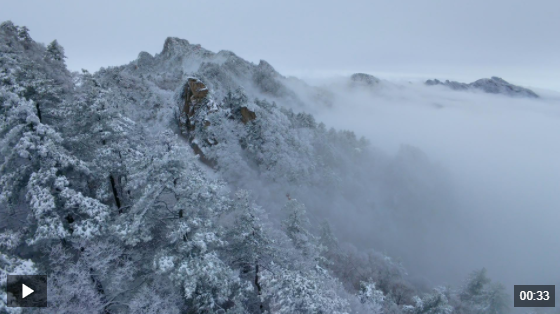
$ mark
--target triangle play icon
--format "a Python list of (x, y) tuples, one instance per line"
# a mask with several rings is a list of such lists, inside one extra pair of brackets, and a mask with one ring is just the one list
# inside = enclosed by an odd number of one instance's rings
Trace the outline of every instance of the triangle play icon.
[(22, 299), (26, 298), (28, 296), (34, 292), (35, 291), (24, 284), (22, 284)]

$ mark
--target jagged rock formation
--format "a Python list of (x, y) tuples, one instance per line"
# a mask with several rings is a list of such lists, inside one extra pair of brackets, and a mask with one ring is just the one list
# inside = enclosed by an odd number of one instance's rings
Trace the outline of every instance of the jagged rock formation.
[(194, 130), (195, 126), (194, 122), (191, 118), (195, 115), (195, 113), (204, 101), (208, 93), (208, 89), (205, 84), (198, 79), (194, 78), (188, 78), (181, 96), (184, 102), (183, 106), (180, 108), (181, 114), (184, 118), (186, 127), (188, 131)]
[(213, 97), (209, 96), (209, 89), (199, 78), (189, 77), (182, 90), (178, 107), (178, 117), (179, 127), (187, 137), (195, 153), (200, 156), (201, 160), (206, 164), (212, 167), (216, 166), (216, 160), (206, 156), (204, 147), (210, 147), (218, 144), (216, 137), (208, 128), (212, 126), (211, 120), (217, 121), (213, 114), (219, 111), (225, 112), (229, 112), (228, 116), (232, 119), (246, 124), (256, 119), (256, 113), (248, 108), (247, 105), (239, 105), (235, 108), (232, 107), (228, 108), (216, 103)]
[(486, 93), (499, 94), (516, 97), (538, 98), (539, 96), (531, 90), (526, 88), (514, 85), (498, 77), (491, 77), (490, 79), (486, 78), (478, 80), (469, 84), (446, 80), (445, 83), (436, 79), (432, 80), (428, 80), (424, 83), (429, 86), (440, 85), (446, 86), (454, 90), (479, 90)]

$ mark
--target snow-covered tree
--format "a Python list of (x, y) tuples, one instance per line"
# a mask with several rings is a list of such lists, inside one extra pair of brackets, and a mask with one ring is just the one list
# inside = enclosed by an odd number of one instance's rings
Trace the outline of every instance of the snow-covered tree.
[(372, 314), (383, 313), (382, 311), (385, 300), (385, 297), (382, 291), (376, 289), (374, 282), (363, 282), (358, 295), (360, 302), (363, 306), (365, 311)]
[(284, 207), (284, 210), (288, 216), (283, 222), (286, 234), (293, 244), (295, 248), (301, 251), (304, 256), (311, 257), (312, 259), (316, 259), (319, 253), (318, 242), (318, 238), (309, 231), (310, 225), (305, 206), (295, 199), (290, 199)]
[(149, 283), (143, 283), (134, 296), (133, 296), (128, 304), (128, 313), (133, 314), (157, 314), (161, 313), (180, 314), (184, 307), (184, 303), (180, 291), (173, 286), (170, 286), (167, 278), (162, 278), (154, 275), (153, 281)]
[(488, 278), (486, 269), (484, 267), (483, 269), (474, 271), (470, 274), (464, 286), (458, 295), (461, 303), (460, 306), (463, 313), (485, 313), (500, 314), (507, 313), (509, 309), (508, 304), (508, 297), (503, 286), (498, 283), (492, 283), (490, 278)]
[[(4, 90), (3, 97), (8, 97), (3, 103), (5, 118), (1, 125), (2, 143), (2, 178), (0, 182), (0, 202), (4, 203), (7, 209), (23, 211), (22, 207), (28, 205), (36, 222), (36, 227), (32, 243), (41, 239), (63, 238), (71, 234), (75, 231), (77, 235), (88, 236), (98, 233), (103, 222), (107, 217), (107, 208), (97, 200), (83, 195), (80, 191), (71, 186), (67, 178), (67, 174), (78, 173), (88, 175), (90, 171), (85, 163), (76, 158), (63, 148), (60, 134), (47, 125), (40, 123), (32, 100), (25, 100), (10, 92)], [(71, 227), (65, 227), (63, 220), (70, 215), (77, 218), (71, 218), (76, 223)], [(24, 195), (27, 200), (27, 204), (23, 205), (21, 201)]]
[(263, 214), (261, 210), (254, 205), (250, 203), (249, 196), (246, 191), (239, 191), (234, 198), (232, 209), (236, 216), (232, 226), (226, 234), (228, 244), (225, 249), (225, 257), (232, 265), (240, 270), (242, 278), (248, 282), (252, 293), (248, 293), (246, 298), (248, 303), (247, 308), (262, 311), (263, 307), (263, 295), (261, 278), (263, 270), (272, 268), (275, 258), (279, 253), (275, 245), (274, 241), (265, 230), (260, 218)]
[(61, 245), (56, 245), (50, 253), (51, 273), (48, 274), (49, 278), (47, 282), (48, 296), (48, 310), (58, 313), (75, 313), (80, 312), (103, 313), (107, 300), (104, 295), (103, 287), (96, 282), (88, 266), (83, 260), (73, 261), (73, 253), (65, 248)]
[(283, 268), (278, 268), (273, 271), (265, 271), (263, 274), (263, 283), (264, 297), (267, 302), (267, 306), (271, 313), (300, 313), (304, 314), (311, 313), (317, 314), (322, 313), (329, 313), (338, 314), (347, 313), (349, 309), (349, 305), (347, 301), (339, 295), (340, 284), (321, 269), (305, 272), (290, 270)]
[(20, 26), (18, 30), (18, 38), (22, 40), (22, 41), (29, 42), (32, 40), (29, 34), (29, 29), (25, 26)]
[(422, 297), (415, 296), (414, 299), (415, 305), (407, 305), (403, 307), (404, 313), (417, 314), (449, 314), (453, 313), (454, 309), (449, 303), (448, 295), (447, 294), (448, 292), (446, 288), (439, 287), (439, 288), (434, 289), (432, 293), (428, 293)]
[(58, 61), (59, 62), (63, 62), (66, 57), (64, 52), (64, 48), (59, 44), (57, 40), (53, 40), (47, 47), (46, 54), (46, 58), (50, 60)]
[(16, 253), (16, 248), (22, 243), (22, 236), (21, 232), (10, 231), (6, 231), (0, 234), (0, 277), (3, 279), (0, 283), (0, 312), (7, 313), (21, 313), (21, 308), (12, 308), (7, 306), (6, 282), (7, 275), (32, 275), (38, 273), (37, 265), (31, 260), (18, 257)]

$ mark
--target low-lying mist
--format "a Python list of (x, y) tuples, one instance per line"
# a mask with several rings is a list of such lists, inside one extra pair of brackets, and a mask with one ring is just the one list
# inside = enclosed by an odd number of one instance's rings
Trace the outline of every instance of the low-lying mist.
[[(395, 154), (402, 144), (415, 146), (425, 152), (430, 160), (442, 166), (450, 176), (455, 206), (447, 209), (446, 219), (434, 219), (434, 234), (428, 238), (434, 243), (427, 243), (419, 250), (397, 237), (391, 245), (402, 249), (395, 250), (413, 277), (428, 278), (435, 284), (458, 284), (470, 270), (486, 267), (491, 277), (503, 283), (511, 294), (514, 284), (560, 284), (560, 235), (558, 231), (560, 220), (560, 99), (554, 92), (537, 91), (542, 97), (534, 100), (473, 92), (460, 92), (441, 87), (429, 87), (419, 83), (393, 83), (385, 81), (374, 87), (349, 90), (346, 82), (338, 79), (322, 83), (334, 94), (331, 108), (313, 108), (317, 120), (335, 128), (351, 130), (371, 141), (372, 145), (390, 154)], [(361, 238), (353, 241), (367, 246), (368, 241), (363, 239), (363, 233), (359, 233)], [(367, 229), (368, 222), (364, 221), (357, 229)], [(432, 195), (426, 197), (445, 198), (444, 190), (441, 195)]]

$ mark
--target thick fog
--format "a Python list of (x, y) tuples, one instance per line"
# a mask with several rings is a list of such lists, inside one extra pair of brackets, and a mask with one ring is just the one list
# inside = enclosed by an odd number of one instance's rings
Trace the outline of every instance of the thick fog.
[[(331, 80), (320, 83), (336, 95), (333, 107), (316, 111), (317, 119), (337, 128), (353, 130), (371, 140), (372, 144), (393, 155), (403, 143), (419, 147), (433, 161), (444, 167), (451, 178), (453, 197), (457, 202), (447, 213), (453, 217), (434, 221), (435, 237), (440, 239), (419, 252), (401, 242), (393, 245), (407, 247), (413, 254), (403, 253), (402, 257), (412, 276), (426, 276), (436, 283), (457, 283), (472, 269), (486, 267), (493, 278), (503, 282), (512, 294), (513, 284), (560, 284), (560, 237), (558, 233), (560, 218), (560, 194), (558, 189), (560, 180), (560, 141), (560, 99), (557, 93), (538, 91), (543, 97), (535, 100), (472, 92), (460, 92), (441, 87), (429, 87), (417, 82), (385, 82), (374, 88), (349, 92), (342, 80)], [(448, 228), (435, 225), (437, 223), (449, 224)], [(437, 199), (447, 195), (435, 195)]]

